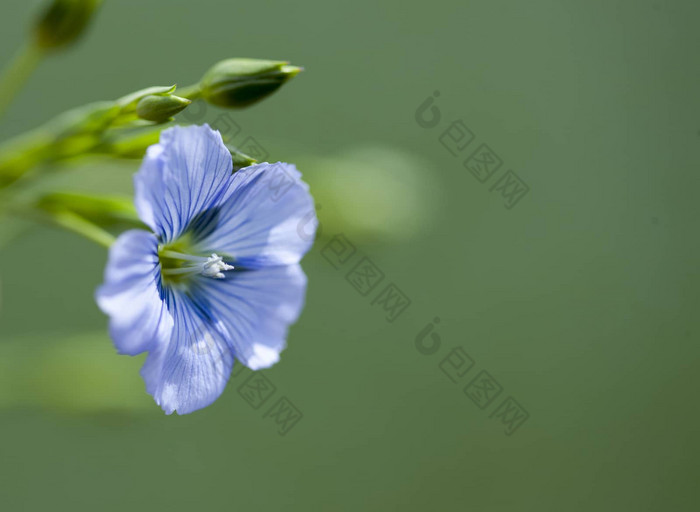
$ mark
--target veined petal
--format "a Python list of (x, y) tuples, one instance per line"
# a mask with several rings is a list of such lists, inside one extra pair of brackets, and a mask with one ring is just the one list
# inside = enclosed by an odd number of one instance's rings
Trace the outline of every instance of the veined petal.
[(307, 280), (299, 264), (286, 266), (268, 267), (255, 270), (234, 271), (228, 272), (225, 279), (199, 279), (194, 290), (195, 295), (206, 297), (213, 318), (222, 323), (227, 333), (227, 341), (230, 345), (236, 358), (251, 369), (256, 370), (271, 366), (279, 360), (279, 354), (284, 348), (289, 325), (296, 321), (303, 307)]
[(123, 354), (134, 355), (153, 348), (169, 338), (173, 325), (173, 321), (162, 298), (160, 270), (157, 251), (157, 239), (153, 234), (140, 230), (131, 230), (122, 234), (110, 248), (108, 263), (105, 270), (104, 283), (96, 292), (96, 301), (102, 311), (110, 316), (110, 334), (118, 351)]
[(308, 185), (301, 180), (301, 175), (293, 165), (279, 162), (275, 164), (264, 163), (245, 168), (234, 174), (231, 195), (217, 208), (216, 215), (210, 216), (208, 226), (202, 228), (196, 237), (196, 244), (205, 251), (216, 250), (231, 256), (235, 265), (247, 268), (259, 268), (269, 266), (296, 264), (311, 247), (318, 222), (315, 213), (313, 200), (308, 190)]
[(192, 298), (177, 290), (170, 290), (167, 303), (174, 318), (174, 325), (170, 341), (149, 354), (140, 372), (145, 381), (147, 392), (152, 395), (158, 405), (168, 414), (176, 411), (180, 414), (186, 414), (207, 406), (214, 402), (223, 391), (229, 378), (233, 364), (233, 356), (222, 335), (222, 326), (212, 321), (201, 304), (196, 303)]
[(139, 171), (135, 176), (135, 204), (140, 217), (166, 243), (178, 238), (199, 214), (216, 206), (230, 195), (232, 183), (232, 161), (230, 153), (225, 146), (219, 133), (206, 125), (201, 126), (173, 127), (162, 132), (159, 143), (150, 147)]

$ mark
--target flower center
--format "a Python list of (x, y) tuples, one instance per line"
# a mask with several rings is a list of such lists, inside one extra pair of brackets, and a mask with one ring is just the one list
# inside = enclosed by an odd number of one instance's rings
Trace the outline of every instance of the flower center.
[(210, 257), (192, 255), (171, 250), (167, 248), (161, 248), (158, 252), (162, 275), (167, 281), (174, 282), (181, 282), (184, 277), (199, 274), (210, 278), (221, 279), (225, 278), (224, 271), (232, 270), (235, 267), (224, 262), (222, 257), (214, 253)]

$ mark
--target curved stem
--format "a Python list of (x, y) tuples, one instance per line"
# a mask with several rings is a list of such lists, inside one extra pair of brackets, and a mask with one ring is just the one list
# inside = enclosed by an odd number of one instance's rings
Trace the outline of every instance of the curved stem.
[(6, 68), (0, 80), (0, 118), (13, 99), (40, 62), (44, 52), (35, 43), (28, 43), (17, 52)]
[(107, 248), (108, 248), (115, 242), (115, 237), (111, 234), (96, 225), (77, 215), (67, 210), (62, 212), (57, 212), (51, 216), (51, 220), (57, 225), (82, 236)]
[(176, 94), (179, 96), (193, 101), (199, 99), (201, 96), (201, 90), (198, 84), (188, 86), (180, 87), (176, 88)]
[(0, 209), (0, 216), (4, 214), (9, 214), (38, 223), (47, 224), (59, 227), (80, 235), (104, 247), (109, 248), (114, 242), (116, 238), (110, 233), (82, 217), (70, 211), (43, 212), (19, 206), (11, 206)]

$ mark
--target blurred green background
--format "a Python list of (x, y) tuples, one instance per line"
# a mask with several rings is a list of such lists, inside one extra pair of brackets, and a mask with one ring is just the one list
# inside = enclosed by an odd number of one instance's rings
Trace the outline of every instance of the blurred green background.
[[(6, 138), (87, 101), (115, 98), (144, 86), (194, 83), (213, 62), (234, 56), (291, 60), (307, 70), (268, 100), (251, 109), (232, 113), (209, 107), (203, 119), (214, 124), (222, 113), (241, 127), (235, 143), (252, 136), (275, 160), (295, 161), (318, 201), (323, 233), (303, 262), (310, 281), (305, 312), (292, 330), (281, 363), (263, 373), (277, 391), (257, 410), (239, 392), (250, 372), (237, 373), (215, 405), (187, 416), (165, 416), (144, 390), (138, 371), (143, 359), (116, 355), (92, 296), (100, 281), (107, 252), (71, 234), (35, 227), (9, 242), (0, 253), (0, 501), (2, 510), (556, 510), (688, 510), (697, 508), (698, 452), (698, 204), (700, 145), (699, 3), (688, 1), (389, 2), (249, 2), (108, 0), (81, 45), (44, 62), (3, 119), (0, 136)], [(135, 164), (91, 160), (50, 182), (65, 189), (130, 193)], [(0, 20), (0, 64), (6, 63), (21, 43), (40, 2), (4, 0)], [(482, 185), (461, 163), (483, 142), (497, 153), (504, 165)], [(374, 292), (362, 297), (345, 277), (364, 254), (386, 275)], [(504, 390), (482, 410), (462, 389), (484, 369)], [(373, 298), (392, 281), (412, 300), (410, 306), (392, 323)], [(511, 168), (531, 189), (511, 210), (494, 184)], [(510, 395), (529, 412), (529, 418), (509, 437), (495, 410)], [(336, 270), (324, 257), (323, 247), (339, 232), (358, 249), (353, 258)], [(267, 410), (284, 395), (304, 414), (285, 436)], [(457, 157), (444, 148), (439, 137), (459, 119), (476, 137)], [(454, 347), (461, 347), (476, 364), (455, 384), (439, 368)], [(415, 121), (416, 108), (437, 89), (441, 121), (435, 128), (422, 128)], [(414, 347), (417, 334), (438, 316), (439, 351), (425, 356)]]

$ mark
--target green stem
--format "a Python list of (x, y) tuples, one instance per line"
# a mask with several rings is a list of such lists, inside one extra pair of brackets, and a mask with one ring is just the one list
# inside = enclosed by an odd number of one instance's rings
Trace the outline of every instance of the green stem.
[(33, 43), (26, 43), (15, 55), (0, 79), (0, 118), (2, 116), (13, 99), (40, 62), (44, 54), (43, 50)]
[(51, 215), (51, 220), (57, 225), (82, 236), (107, 248), (108, 248), (115, 242), (115, 237), (101, 228), (81, 217), (69, 211), (57, 212)]
[(198, 84), (187, 86), (182, 87), (178, 87), (176, 90), (177, 95), (181, 97), (186, 98), (193, 101), (201, 98), (201, 90)]
[(44, 212), (20, 206), (11, 205), (6, 207), (0, 211), (0, 217), (4, 214), (9, 214), (38, 223), (47, 224), (59, 227), (80, 235), (87, 239), (107, 248), (109, 248), (115, 240), (115, 237), (98, 226), (80, 216), (69, 211)]
[[(160, 131), (164, 128), (164, 124), (151, 125), (151, 131), (144, 131), (128, 135), (120, 141), (120, 133), (130, 128), (138, 128), (143, 126), (143, 121), (139, 120), (131, 110), (137, 99), (152, 90), (159, 92), (169, 89), (162, 87), (152, 87), (131, 94), (112, 102), (97, 102), (65, 112), (42, 126), (22, 135), (0, 144), (0, 189), (23, 177), (28, 171), (42, 163), (55, 162), (90, 153), (107, 154), (113, 156), (142, 157), (147, 146), (157, 142)], [(199, 94), (199, 86), (185, 87), (187, 94), (196, 98)], [(117, 146), (112, 147), (115, 139)]]

